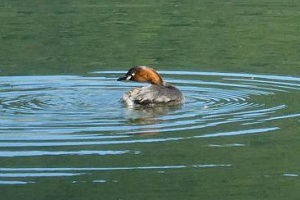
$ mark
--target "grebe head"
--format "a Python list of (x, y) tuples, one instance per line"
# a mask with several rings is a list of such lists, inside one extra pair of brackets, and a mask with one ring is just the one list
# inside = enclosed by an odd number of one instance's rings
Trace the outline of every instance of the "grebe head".
[(126, 80), (127, 81), (129, 80), (139, 82), (148, 82), (155, 85), (161, 85), (163, 84), (163, 80), (161, 76), (153, 69), (145, 66), (137, 66), (129, 69), (125, 76), (118, 78), (118, 81)]

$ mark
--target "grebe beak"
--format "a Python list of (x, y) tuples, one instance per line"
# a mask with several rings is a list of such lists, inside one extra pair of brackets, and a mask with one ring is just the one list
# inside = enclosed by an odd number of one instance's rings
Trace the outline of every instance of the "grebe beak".
[(118, 81), (122, 81), (126, 80), (126, 81), (130, 80), (132, 76), (130, 75), (127, 75), (120, 77), (116, 80)]

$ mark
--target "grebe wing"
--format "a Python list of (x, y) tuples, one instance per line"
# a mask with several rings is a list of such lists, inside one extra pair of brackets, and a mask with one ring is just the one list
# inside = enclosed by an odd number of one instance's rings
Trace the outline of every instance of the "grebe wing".
[(162, 86), (160, 85), (152, 85), (150, 86), (146, 86), (141, 88), (137, 91), (134, 99), (135, 103), (142, 104), (161, 103), (176, 102), (181, 103), (185, 100), (181, 92), (175, 87), (171, 85)]

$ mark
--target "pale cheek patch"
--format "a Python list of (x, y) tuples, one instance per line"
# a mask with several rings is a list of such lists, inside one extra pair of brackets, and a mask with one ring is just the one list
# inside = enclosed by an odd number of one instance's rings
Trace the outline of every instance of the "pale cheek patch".
[(127, 81), (131, 79), (132, 76), (130, 75), (126, 77), (126, 79)]
[(132, 75), (127, 76), (126, 80), (128, 81), (129, 80), (136, 74), (134, 73), (130, 74)]

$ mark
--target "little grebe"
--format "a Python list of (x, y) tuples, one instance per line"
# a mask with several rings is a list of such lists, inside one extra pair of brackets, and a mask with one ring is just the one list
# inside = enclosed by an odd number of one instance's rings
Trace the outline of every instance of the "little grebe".
[(166, 103), (174, 105), (182, 104), (185, 99), (181, 91), (174, 86), (170, 84), (165, 82), (162, 78), (154, 69), (144, 66), (137, 66), (130, 69), (125, 76), (118, 78), (118, 81), (126, 80), (127, 81), (129, 80), (139, 82), (147, 82), (152, 84), (150, 85), (139, 88), (135, 88), (124, 94), (121, 101), (129, 105), (136, 105), (134, 104), (144, 105), (160, 103)]

